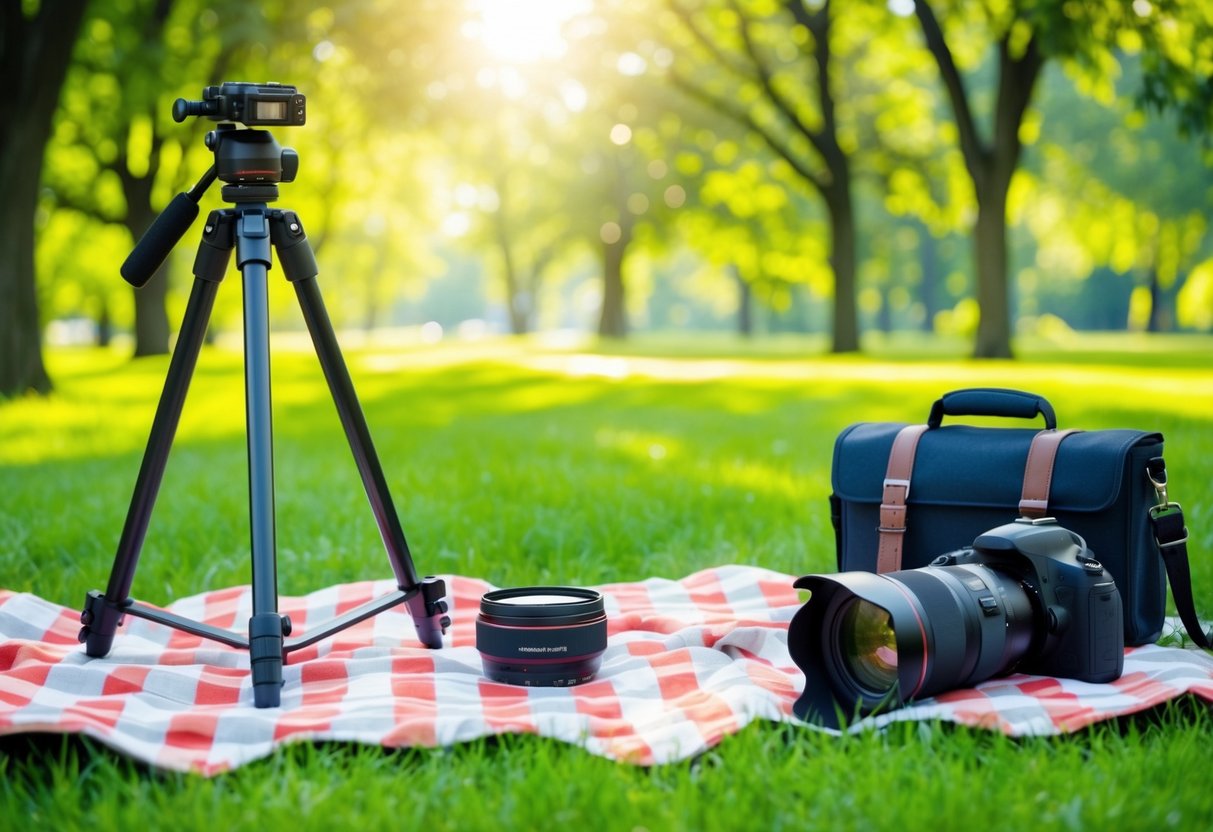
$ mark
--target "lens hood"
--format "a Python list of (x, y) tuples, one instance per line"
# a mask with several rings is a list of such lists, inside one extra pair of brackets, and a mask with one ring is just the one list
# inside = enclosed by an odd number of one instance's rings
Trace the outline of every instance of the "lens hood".
[[(856, 714), (844, 712), (854, 703), (860, 713), (869, 713), (881, 707), (896, 708), (913, 696), (923, 686), (927, 663), (927, 637), (921, 605), (897, 583), (871, 573), (853, 572), (830, 576), (812, 575), (799, 578), (793, 586), (811, 591), (812, 599), (795, 614), (789, 626), (788, 645), (792, 659), (806, 674), (805, 691), (793, 706), (795, 714), (804, 720), (835, 727)], [(897, 656), (897, 684), (887, 691), (866, 690), (855, 683), (834, 647), (837, 628), (843, 612), (854, 599), (866, 601), (888, 612), (896, 636)]]
[[(977, 562), (947, 566), (933, 566), (878, 575), (860, 572), (807, 576), (796, 581), (794, 585), (814, 594), (790, 622), (788, 638), (790, 655), (806, 676), (805, 691), (792, 708), (800, 718), (834, 727), (856, 716), (864, 716), (1006, 673), (1034, 648), (1041, 620), (1027, 591), (1018, 579)], [(866, 602), (866, 613), (860, 616), (859, 602)]]
[(490, 591), (482, 596), (476, 626), (476, 646), (481, 655), (485, 676), (494, 681), (523, 686), (570, 686), (589, 681), (598, 670), (607, 640), (607, 622), (602, 594), (592, 589), (554, 586), (533, 586)]

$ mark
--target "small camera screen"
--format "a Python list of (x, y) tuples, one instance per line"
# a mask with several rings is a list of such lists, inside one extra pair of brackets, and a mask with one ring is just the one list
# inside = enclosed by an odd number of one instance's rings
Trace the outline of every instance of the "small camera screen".
[(287, 101), (276, 101), (256, 100), (254, 103), (254, 117), (259, 121), (285, 121), (287, 113)]

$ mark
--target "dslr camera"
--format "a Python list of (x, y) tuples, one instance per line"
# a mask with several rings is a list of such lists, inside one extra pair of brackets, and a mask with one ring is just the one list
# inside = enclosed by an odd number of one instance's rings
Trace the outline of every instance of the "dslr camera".
[(219, 122), (235, 122), (250, 126), (303, 126), (306, 120), (306, 100), (296, 87), (272, 82), (261, 84), (241, 82), (226, 82), (204, 88), (201, 102), (180, 98), (175, 101), (172, 112), (174, 120), (179, 123), (191, 116), (205, 116)]
[(1101, 683), (1118, 679), (1123, 669), (1124, 645), (1121, 598), (1111, 577), (1079, 536), (1049, 519), (1022, 519), (979, 535), (971, 547), (941, 555), (926, 567), (883, 574), (858, 572), (800, 577), (793, 585), (811, 591), (811, 597), (791, 620), (788, 637), (790, 655), (806, 675), (805, 690), (794, 706), (796, 715), (808, 721), (837, 728), (848, 719), (899, 707), (907, 702), (1017, 671)]

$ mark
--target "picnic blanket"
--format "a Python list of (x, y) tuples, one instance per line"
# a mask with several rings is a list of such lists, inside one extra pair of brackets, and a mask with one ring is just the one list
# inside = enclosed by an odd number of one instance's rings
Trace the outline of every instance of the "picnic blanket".
[[(423, 649), (403, 608), (388, 611), (289, 657), (280, 708), (254, 709), (247, 653), (129, 616), (106, 659), (89, 659), (76, 641), (80, 613), (28, 594), (0, 591), (0, 733), (81, 732), (153, 766), (213, 775), (267, 755), (280, 743), (305, 740), (349, 741), (394, 746), (445, 746), (492, 734), (525, 732), (563, 740), (612, 759), (646, 765), (674, 761), (698, 754), (755, 719), (797, 723), (791, 708), (805, 681), (786, 650), (787, 624), (802, 603), (790, 576), (744, 565), (700, 571), (681, 580), (656, 579), (602, 586), (609, 622), (608, 647), (595, 680), (573, 688), (521, 688), (487, 681), (474, 646), (479, 597), (493, 586), (476, 579), (446, 575), (453, 623), (442, 650)], [(1094, 722), (1142, 710), (1189, 692), (1213, 702), (1213, 658), (1200, 651), (1151, 645), (1126, 651), (1124, 675), (1106, 686), (1017, 674), (862, 721), (850, 730), (904, 720), (943, 720), (1021, 735), (1069, 733)], [(280, 610), (292, 617), (294, 635), (394, 588), (391, 580), (334, 586), (303, 597), (280, 599)], [(252, 606), (248, 586), (182, 598), (167, 609), (218, 626), (244, 631)]]

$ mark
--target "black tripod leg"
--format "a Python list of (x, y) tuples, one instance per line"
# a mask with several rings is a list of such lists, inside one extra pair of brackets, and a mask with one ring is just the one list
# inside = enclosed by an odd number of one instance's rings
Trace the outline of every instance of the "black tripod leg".
[(268, 210), (262, 204), (251, 204), (240, 209), (236, 225), (237, 262), (243, 277), (246, 401), (251, 533), (253, 614), (249, 624), (250, 664), (256, 708), (275, 707), (280, 704), (284, 655), (284, 631), (289, 627), (277, 611), (277, 595), (271, 405), (270, 386), (268, 298), (267, 277), (271, 247)]
[(105, 594), (94, 590), (89, 593), (81, 619), (83, 626), (80, 636), (88, 656), (101, 658), (109, 653), (129, 595), (143, 542), (192, 376), (205, 335), (219, 283), (222, 279), (230, 256), (231, 238), (216, 211), (210, 216), (194, 267), (195, 279), (159, 401)]
[(444, 582), (436, 578), (419, 579), (359, 402), (315, 278), (319, 270), (297, 214), (282, 210), (274, 215), (274, 240), (284, 272), (295, 288), (302, 312), (349, 443), (399, 587), (404, 591), (419, 590), (407, 602), (421, 642), (431, 648), (442, 647), (442, 635), (449, 623), (446, 613)]

